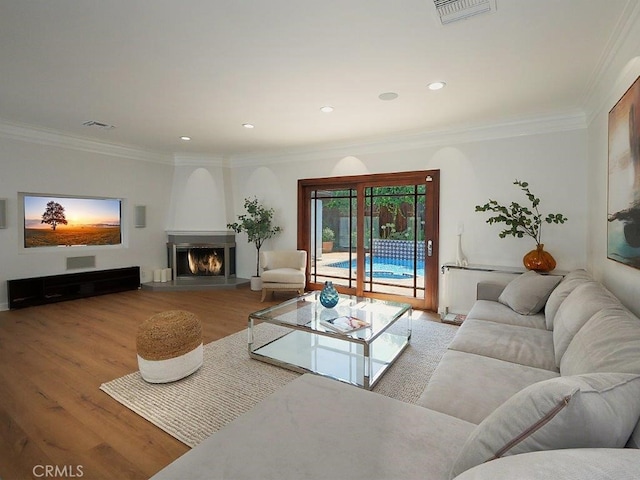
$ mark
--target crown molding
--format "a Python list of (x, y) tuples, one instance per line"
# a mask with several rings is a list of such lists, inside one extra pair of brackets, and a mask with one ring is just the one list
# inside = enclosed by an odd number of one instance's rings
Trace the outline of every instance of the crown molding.
[(488, 125), (465, 126), (424, 132), (415, 132), (336, 145), (328, 145), (311, 148), (291, 150), (260, 154), (234, 155), (229, 159), (232, 168), (267, 164), (322, 160), (331, 157), (339, 157), (396, 151), (411, 150), (455, 144), (460, 144), (514, 137), (586, 129), (587, 125), (585, 113), (579, 109), (561, 114), (521, 118)]
[(141, 161), (173, 165), (173, 156), (130, 147), (102, 142), (32, 126), (16, 124), (0, 120), (0, 138), (23, 142), (56, 147), (91, 153), (100, 154)]
[(573, 111), (561, 114), (511, 119), (513, 120), (486, 125), (473, 125), (422, 132), (409, 132), (392, 136), (363, 139), (346, 143), (314, 146), (302, 149), (289, 149), (275, 152), (225, 156), (201, 154), (179, 154), (167, 155), (124, 146), (100, 142), (31, 126), (19, 125), (0, 120), (0, 137), (25, 142), (58, 147), (143, 161), (179, 166), (214, 167), (239, 167), (305, 161), (316, 161), (332, 157), (380, 153), (392, 151), (401, 151), (514, 137), (583, 129), (587, 126), (585, 114), (581, 111)]
[(207, 167), (224, 167), (228, 166), (228, 161), (222, 156), (216, 155), (194, 154), (175, 154), (173, 158), (173, 162), (175, 166), (184, 166)]
[(609, 99), (598, 96), (598, 89), (606, 79), (607, 74), (613, 67), (616, 55), (625, 43), (630, 40), (632, 34), (637, 35), (637, 29), (633, 27), (639, 22), (640, 14), (640, 3), (633, 0), (629, 0), (621, 16), (608, 41), (602, 56), (595, 70), (588, 83), (583, 99), (582, 103), (585, 107), (587, 125), (591, 124), (592, 120), (609, 104)]

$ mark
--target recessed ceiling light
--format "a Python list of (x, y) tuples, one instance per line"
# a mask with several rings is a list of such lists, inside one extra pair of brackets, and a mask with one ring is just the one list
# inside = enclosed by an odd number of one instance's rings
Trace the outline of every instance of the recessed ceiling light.
[(191, 137), (187, 136), (181, 136), (180, 139), (184, 141), (190, 141), (191, 139)]
[(254, 127), (254, 125), (249, 123), (244, 123), (242, 126), (245, 128), (249, 129), (253, 129)]
[(446, 85), (446, 83), (441, 81), (437, 81), (428, 84), (428, 88), (431, 90), (439, 90), (445, 87)]
[(326, 113), (330, 113), (334, 111), (334, 107), (330, 106), (324, 106), (320, 108), (321, 112)]
[(387, 92), (379, 95), (379, 99), (384, 101), (388, 101), (395, 100), (397, 97), (398, 99), (398, 94), (394, 92)]

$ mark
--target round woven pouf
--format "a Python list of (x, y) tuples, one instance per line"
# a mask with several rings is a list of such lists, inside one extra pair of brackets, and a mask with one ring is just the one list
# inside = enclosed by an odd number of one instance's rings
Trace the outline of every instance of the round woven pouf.
[(202, 366), (203, 359), (202, 327), (200, 321), (196, 315), (186, 311), (177, 310), (161, 312), (152, 316), (140, 325), (136, 339), (138, 365), (142, 378), (149, 383), (167, 383), (181, 379), (195, 372)]

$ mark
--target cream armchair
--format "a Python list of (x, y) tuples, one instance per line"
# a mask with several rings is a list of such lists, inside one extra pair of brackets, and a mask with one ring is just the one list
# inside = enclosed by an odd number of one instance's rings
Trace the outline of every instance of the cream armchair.
[(299, 295), (304, 292), (306, 281), (307, 252), (303, 250), (284, 250), (280, 251), (265, 251), (261, 252), (261, 264), (263, 268), (262, 279), (262, 297), (261, 302), (265, 300), (268, 293), (272, 295), (275, 290), (285, 291), (296, 291)]

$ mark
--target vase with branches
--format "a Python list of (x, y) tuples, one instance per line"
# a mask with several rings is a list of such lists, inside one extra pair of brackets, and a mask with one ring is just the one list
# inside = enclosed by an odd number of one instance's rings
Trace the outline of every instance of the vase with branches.
[(265, 207), (255, 198), (245, 198), (244, 202), (244, 206), (246, 213), (238, 216), (237, 222), (227, 224), (227, 227), (237, 233), (245, 232), (249, 243), (254, 243), (257, 251), (256, 273), (255, 277), (260, 277), (260, 250), (265, 240), (269, 239), (282, 231), (282, 228), (273, 224), (273, 219), (274, 209)]
[(501, 239), (510, 236), (518, 238), (529, 236), (536, 242), (536, 249), (525, 255), (523, 262), (528, 269), (542, 271), (549, 271), (555, 269), (556, 262), (550, 254), (544, 251), (544, 245), (541, 240), (543, 223), (554, 224), (564, 224), (568, 219), (561, 213), (550, 213), (545, 216), (539, 212), (540, 199), (531, 193), (528, 182), (516, 180), (512, 184), (519, 186), (524, 193), (530, 203), (530, 207), (521, 205), (516, 202), (512, 202), (508, 205), (503, 205), (491, 199), (483, 205), (475, 205), (475, 212), (491, 212), (496, 213), (485, 221), (489, 224), (505, 223), (506, 227), (498, 234)]

